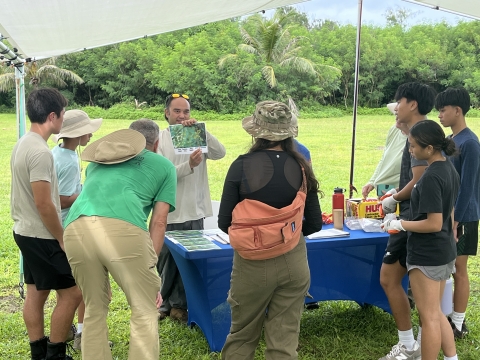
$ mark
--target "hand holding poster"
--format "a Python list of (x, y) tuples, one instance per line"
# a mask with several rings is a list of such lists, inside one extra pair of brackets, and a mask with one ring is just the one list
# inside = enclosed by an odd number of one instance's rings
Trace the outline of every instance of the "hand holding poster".
[(170, 125), (169, 128), (174, 148), (175, 154), (189, 154), (193, 153), (196, 149), (200, 148), (204, 154), (208, 152), (207, 146), (206, 133), (205, 123), (197, 122), (189, 126), (185, 126), (180, 124), (176, 125)]

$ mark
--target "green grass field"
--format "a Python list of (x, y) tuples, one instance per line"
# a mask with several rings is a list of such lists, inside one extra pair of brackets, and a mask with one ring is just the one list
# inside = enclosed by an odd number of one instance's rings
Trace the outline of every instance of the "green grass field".
[[(356, 303), (345, 301), (320, 302), (320, 309), (305, 312), (302, 318), (299, 351), (299, 359), (354, 360), (375, 360), (386, 354), (397, 340), (396, 328), (392, 317), (378, 308), (360, 308)], [(22, 301), (19, 297), (17, 287), (19, 279), (18, 250), (12, 238), (12, 223), (9, 210), (10, 176), (9, 163), (11, 151), (16, 141), (15, 116), (0, 114), (0, 165), (4, 172), (0, 186), (0, 330), (2, 340), (0, 344), (0, 359), (29, 359), (28, 339), (22, 317)], [(322, 209), (329, 212), (331, 208), (331, 196), (334, 187), (349, 187), (352, 121), (351, 117), (321, 119), (301, 119), (298, 140), (311, 150), (313, 167), (326, 197), (321, 202)], [(386, 134), (393, 121), (392, 116), (359, 116), (357, 123), (354, 184), (359, 191), (371, 176), (382, 153)], [(219, 353), (210, 353), (201, 329), (195, 328), (191, 329), (167, 320), (160, 323), (159, 333), (161, 349), (160, 359), (170, 360), (187, 359), (220, 359)], [(252, 139), (241, 128), (240, 121), (207, 121), (207, 129), (227, 147), (226, 158), (208, 163), (212, 199), (220, 200), (225, 175), (231, 162), (239, 155), (246, 152)], [(470, 305), (467, 311), (467, 321), (471, 332), (467, 339), (457, 342), (457, 350), (460, 360), (478, 360), (480, 352), (480, 259), (472, 258), (469, 264), (471, 276), (471, 292)], [(113, 296), (108, 319), (111, 340), (115, 343), (112, 351), (114, 359), (127, 359), (129, 328), (129, 308), (124, 296), (116, 284), (112, 282)], [(101, 129), (95, 134), (94, 139), (120, 128), (127, 128), (131, 121), (119, 120), (104, 120)], [(480, 135), (480, 119), (468, 118), (469, 126)], [(256, 354), (256, 359), (264, 359), (263, 352), (266, 343), (262, 340)], [(51, 313), (54, 298), (52, 294), (46, 307), (47, 314)], [(414, 324), (418, 324), (417, 312), (413, 312)], [(162, 130), (167, 122), (158, 122)], [(74, 359), (81, 359), (80, 355), (75, 354)]]

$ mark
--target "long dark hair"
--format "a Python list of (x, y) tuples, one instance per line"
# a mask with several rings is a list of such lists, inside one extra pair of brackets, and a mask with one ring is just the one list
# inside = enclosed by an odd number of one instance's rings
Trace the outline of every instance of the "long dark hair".
[(270, 149), (279, 145), (281, 146), (282, 150), (295, 159), (304, 170), (306, 178), (307, 184), (307, 191), (313, 191), (319, 193), (321, 198), (325, 194), (320, 190), (319, 183), (315, 176), (312, 168), (310, 163), (304, 158), (304, 156), (297, 151), (292, 137), (279, 141), (272, 141), (260, 138), (255, 139), (255, 140), (248, 152), (252, 153), (256, 151)]
[(410, 135), (414, 138), (418, 145), (424, 148), (430, 145), (437, 151), (442, 151), (449, 156), (454, 155), (458, 153), (454, 142), (450, 137), (446, 138), (443, 130), (439, 124), (432, 120), (422, 120), (415, 124), (410, 130)]

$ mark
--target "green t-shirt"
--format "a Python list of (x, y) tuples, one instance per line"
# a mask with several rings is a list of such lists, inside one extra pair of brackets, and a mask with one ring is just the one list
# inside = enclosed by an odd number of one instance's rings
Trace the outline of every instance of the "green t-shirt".
[(86, 170), (86, 179), (81, 193), (72, 206), (65, 221), (65, 227), (81, 216), (98, 216), (119, 219), (130, 223), (147, 231), (147, 219), (155, 202), (164, 202), (170, 204), (170, 212), (175, 211), (176, 187), (177, 181), (175, 167), (169, 160), (162, 156), (144, 149), (139, 155), (123, 163), (109, 165), (94, 163), (90, 163)]

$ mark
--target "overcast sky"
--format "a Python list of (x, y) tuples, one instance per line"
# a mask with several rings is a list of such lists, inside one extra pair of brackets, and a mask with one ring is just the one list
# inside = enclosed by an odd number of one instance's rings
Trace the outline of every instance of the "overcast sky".
[[(468, 22), (468, 18), (458, 16), (447, 12), (436, 10), (423, 6), (414, 4), (399, 0), (363, 0), (362, 23), (380, 25), (385, 25), (385, 14), (388, 9), (395, 9), (399, 7), (411, 10), (414, 14), (407, 20), (408, 25), (413, 25), (424, 22), (430, 23), (445, 20), (452, 25), (457, 23), (460, 19)], [(294, 6), (299, 10), (308, 14), (311, 19), (323, 19), (333, 20), (345, 24), (356, 24), (358, 13), (358, 0), (311, 0)]]

